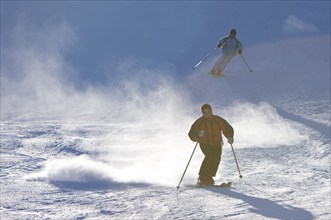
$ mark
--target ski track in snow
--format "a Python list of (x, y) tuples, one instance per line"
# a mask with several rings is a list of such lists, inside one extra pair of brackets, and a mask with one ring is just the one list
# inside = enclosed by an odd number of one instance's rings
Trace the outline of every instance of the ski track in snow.
[[(68, 159), (76, 158), (82, 155), (88, 155), (97, 161), (101, 152), (90, 147), (101, 137), (117, 132), (118, 127), (104, 124), (78, 123), (74, 125), (69, 125), (59, 121), (47, 121), (43, 120), (30, 122), (30, 119), (17, 119), (1, 120), (1, 219), (330, 219), (330, 139), (325, 128), (331, 129), (329, 122), (323, 114), (320, 119), (310, 113), (306, 118), (306, 114), (298, 108), (293, 112), (289, 106), (279, 104), (279, 113), (309, 137), (299, 145), (291, 146), (276, 146), (265, 148), (258, 147), (242, 148), (235, 148), (241, 171), (244, 177), (239, 179), (231, 149), (225, 144), (221, 163), (216, 182), (232, 181), (233, 187), (224, 189), (214, 188), (207, 188), (203, 189), (187, 187), (187, 180), (182, 183), (180, 190), (176, 190), (176, 182), (165, 185), (159, 185), (148, 181), (124, 182), (117, 182), (106, 177), (102, 178), (97, 175), (101, 173), (83, 173), (85, 181), (73, 181), (57, 177), (35, 178), (27, 177), (27, 174), (34, 174), (44, 170), (44, 163), (51, 158)], [(178, 179), (184, 167), (174, 170)], [(309, 103), (300, 102), (306, 111)], [(319, 107), (326, 104), (318, 103)]]

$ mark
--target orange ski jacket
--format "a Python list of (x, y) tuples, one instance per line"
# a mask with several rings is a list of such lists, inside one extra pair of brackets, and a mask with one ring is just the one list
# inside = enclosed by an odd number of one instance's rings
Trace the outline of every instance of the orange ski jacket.
[[(202, 116), (194, 122), (188, 134), (191, 140), (195, 142), (199, 141), (199, 144), (218, 145), (223, 143), (222, 140), (222, 134), (227, 138), (233, 138), (234, 134), (234, 130), (230, 124), (224, 119), (216, 115), (212, 115), (210, 119), (208, 119)], [(198, 135), (200, 131), (204, 131), (204, 133), (203, 137), (199, 137)]]

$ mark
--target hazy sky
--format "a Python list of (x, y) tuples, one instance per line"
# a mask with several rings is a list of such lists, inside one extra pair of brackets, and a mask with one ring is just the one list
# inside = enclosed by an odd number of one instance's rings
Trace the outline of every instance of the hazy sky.
[[(188, 1), (47, 1), (1, 1), (1, 51), (18, 44), (17, 39), (12, 37), (17, 33), (17, 29), (24, 29), (26, 43), (32, 43), (38, 40), (38, 33), (51, 32), (52, 27), (65, 26), (69, 31), (65, 34), (70, 35), (70, 44), (64, 46), (64, 56), (67, 62), (77, 70), (78, 78), (86, 81), (101, 82), (112, 74), (112, 69), (122, 61), (134, 58), (135, 62), (142, 63), (153, 68), (165, 68), (170, 69), (169, 74), (180, 77), (190, 74), (193, 66), (211, 50), (215, 47), (217, 40), (228, 33), (231, 27), (236, 27), (238, 32), (237, 37), (244, 44), (244, 49), (267, 42), (283, 39), (330, 34), (330, 1)], [(51, 45), (57, 40), (50, 37), (47, 43)], [(265, 51), (266, 56), (273, 51)]]

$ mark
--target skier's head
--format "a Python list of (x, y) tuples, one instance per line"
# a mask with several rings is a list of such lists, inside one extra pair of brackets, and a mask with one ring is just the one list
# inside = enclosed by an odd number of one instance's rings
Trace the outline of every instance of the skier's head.
[(203, 116), (207, 118), (208, 119), (211, 117), (212, 113), (212, 109), (210, 105), (209, 104), (205, 104), (203, 105), (202, 105), (201, 109)]
[(202, 105), (201, 109), (202, 113), (203, 113), (205, 109), (207, 109), (212, 110), (211, 106), (209, 104), (206, 104)]
[(236, 29), (234, 28), (233, 27), (230, 31), (230, 35), (231, 37), (235, 37), (236, 35)]

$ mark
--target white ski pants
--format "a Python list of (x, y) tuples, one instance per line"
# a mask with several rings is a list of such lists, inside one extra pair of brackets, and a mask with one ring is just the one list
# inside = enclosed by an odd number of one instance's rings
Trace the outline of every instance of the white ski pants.
[(225, 68), (233, 57), (238, 53), (235, 52), (231, 52), (227, 53), (222, 53), (222, 54), (217, 61), (214, 66), (212, 70), (216, 72), (220, 70), (222, 73), (225, 69)]

